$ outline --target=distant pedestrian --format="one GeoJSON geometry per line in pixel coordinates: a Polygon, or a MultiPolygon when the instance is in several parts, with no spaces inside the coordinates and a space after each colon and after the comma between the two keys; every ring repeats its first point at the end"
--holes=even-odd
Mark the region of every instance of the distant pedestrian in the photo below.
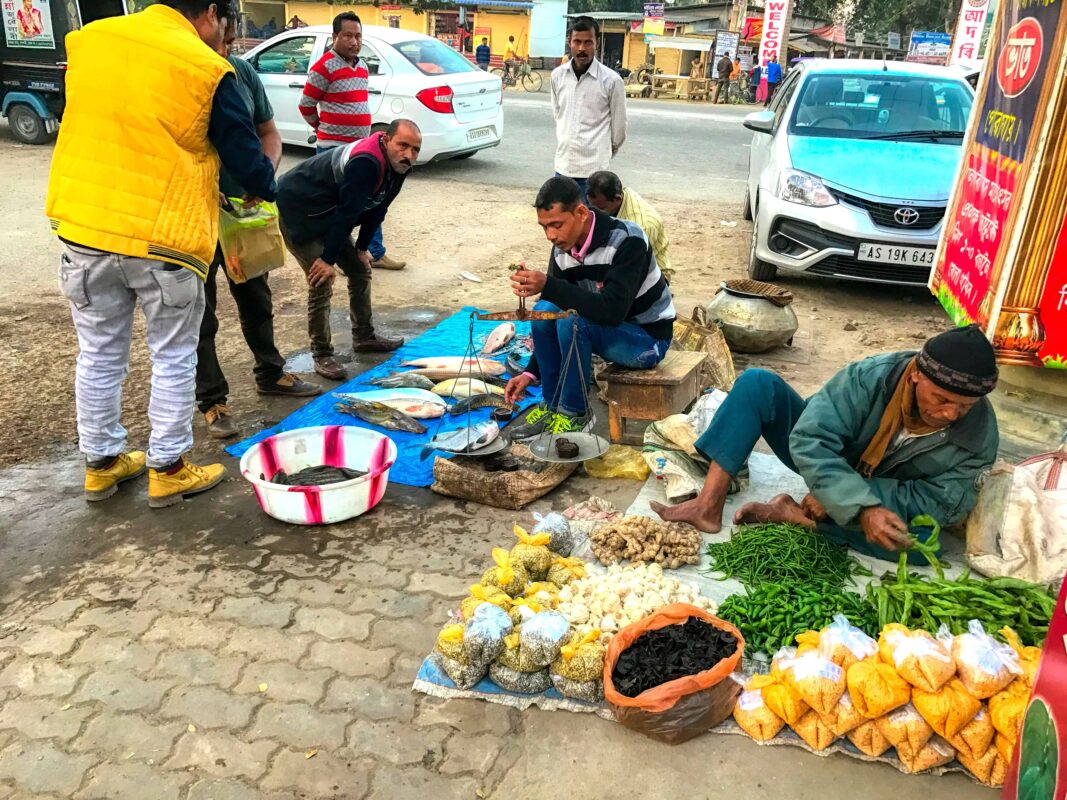
{"type": "Polygon", "coordinates": [[[287,24],[287,29],[292,30],[300,28],[307,27],[307,23],[305,22],[298,16],[294,14],[287,24]]]}
{"type": "Polygon", "coordinates": [[[767,97],[765,102],[765,106],[769,106],[773,99],[782,78],[782,71],[777,55],[773,55],[766,67],[767,91],[767,97]]]}
{"type": "Polygon", "coordinates": [[[595,171],[607,169],[612,158],[622,146],[626,137],[625,87],[622,78],[614,71],[607,68],[595,57],[600,31],[598,23],[589,16],[581,16],[573,22],[569,35],[570,61],[554,69],[551,76],[551,94],[557,141],[555,160],[555,175],[573,178],[579,186],[583,202],[587,202],[587,178],[595,171]]]}
{"type": "Polygon", "coordinates": [[[758,63],[752,67],[749,77],[749,91],[750,93],[749,102],[757,102],[759,98],[759,91],[762,78],[762,68],[758,63]]]}
{"type": "MultiPolygon", "coordinates": [[[[369,137],[371,131],[372,118],[369,106],[369,71],[366,64],[359,56],[362,46],[362,25],[359,17],[354,12],[342,12],[333,19],[334,44],[309,70],[299,106],[300,111],[308,125],[317,131],[317,153],[369,137]]],[[[407,263],[387,257],[381,231],[377,230],[368,244],[373,268],[401,270],[407,263]]]]}
{"type": "Polygon", "coordinates": [[[481,43],[476,49],[476,62],[479,68],[488,72],[490,66],[491,52],[487,38],[482,38],[481,43]]]}
{"type": "Polygon", "coordinates": [[[716,103],[727,103],[729,99],[730,73],[732,72],[733,66],[730,52],[725,52],[716,65],[717,80],[716,103]]]}
{"type": "Polygon", "coordinates": [[[510,76],[514,74],[514,68],[518,66],[519,62],[518,48],[516,44],[514,36],[509,36],[505,49],[504,60],[504,72],[505,76],[510,76]]]}

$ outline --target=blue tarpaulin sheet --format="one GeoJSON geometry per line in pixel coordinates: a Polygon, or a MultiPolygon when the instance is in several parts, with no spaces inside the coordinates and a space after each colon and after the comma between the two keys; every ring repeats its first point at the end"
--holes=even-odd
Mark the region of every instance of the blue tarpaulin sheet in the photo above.
{"type": "MultiPolygon", "coordinates": [[[[226,453],[239,458],[253,445],[273,435],[298,428],[331,425],[350,425],[383,432],[381,428],[350,415],[334,411],[334,407],[339,401],[337,394],[372,390],[378,388],[369,383],[373,379],[406,369],[399,366],[402,362],[428,357],[464,355],[470,336],[470,316],[478,309],[466,307],[401,347],[390,359],[309,402],[276,425],[226,449],[226,453]]],[[[422,448],[435,434],[457,429],[489,418],[490,409],[481,409],[469,414],[422,420],[427,430],[422,434],[383,430],[398,447],[397,459],[389,474],[390,482],[411,486],[424,487],[432,484],[434,458],[420,459],[422,448]]],[[[500,322],[475,320],[473,334],[477,345],[475,355],[480,348],[480,343],[500,322]]],[[[519,407],[524,408],[540,400],[540,390],[532,387],[519,407]]],[[[516,323],[516,336],[529,335],[529,323],[516,323]]],[[[436,450],[436,455],[451,457],[448,453],[436,450]]],[[[505,357],[501,355],[495,358],[503,363],[505,357]]]]}

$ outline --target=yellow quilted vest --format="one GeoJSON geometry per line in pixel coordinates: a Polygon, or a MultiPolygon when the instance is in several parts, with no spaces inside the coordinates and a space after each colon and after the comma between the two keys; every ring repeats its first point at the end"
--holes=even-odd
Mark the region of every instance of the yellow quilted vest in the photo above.
{"type": "Polygon", "coordinates": [[[213,95],[221,79],[234,68],[202,42],[192,24],[176,11],[158,3],[137,14],[96,21],[67,36],[66,107],[52,163],[46,207],[53,229],[64,240],[108,252],[180,264],[205,278],[217,244],[219,157],[207,138],[213,95]]]}

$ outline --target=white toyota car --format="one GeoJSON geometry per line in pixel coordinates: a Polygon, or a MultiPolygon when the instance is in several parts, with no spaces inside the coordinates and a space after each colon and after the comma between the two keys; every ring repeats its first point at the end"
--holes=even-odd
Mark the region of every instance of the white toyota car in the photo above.
{"type": "MultiPolygon", "coordinates": [[[[459,53],[433,37],[400,29],[364,25],[361,55],[370,73],[369,103],[375,131],[383,129],[396,118],[408,118],[419,124],[424,138],[419,162],[471,157],[479,150],[499,145],[503,132],[502,82],[499,77],[480,70],[459,53]]],[[[310,147],[309,138],[313,133],[299,112],[298,105],[310,67],[329,49],[333,35],[331,26],[311,26],[283,32],[243,55],[255,67],[273,107],[277,126],[285,144],[310,147]]]]}

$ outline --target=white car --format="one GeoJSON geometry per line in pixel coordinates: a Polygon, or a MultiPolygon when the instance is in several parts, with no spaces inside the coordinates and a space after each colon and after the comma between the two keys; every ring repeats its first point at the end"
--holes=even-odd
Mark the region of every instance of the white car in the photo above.
{"type": "Polygon", "coordinates": [[[745,219],[754,219],[749,275],[758,280],[772,280],[778,270],[803,271],[813,275],[893,284],[926,285],[933,263],[948,201],[962,155],[962,144],[973,102],[973,92],[962,70],[918,64],[837,59],[800,62],[784,80],[768,110],[747,115],[743,125],[754,132],[744,206],[745,219]]]}
{"type": "MultiPolygon", "coordinates": [[[[400,29],[364,25],[361,55],[370,73],[369,103],[375,131],[382,130],[396,118],[412,119],[422,130],[423,143],[419,161],[423,163],[452,158],[468,158],[479,150],[499,145],[503,132],[502,79],[478,69],[463,56],[433,37],[400,29]]],[[[254,65],[270,99],[283,143],[312,148],[309,138],[315,133],[305,122],[298,107],[309,69],[331,47],[332,26],[311,26],[283,32],[242,56],[254,65]]]]}

